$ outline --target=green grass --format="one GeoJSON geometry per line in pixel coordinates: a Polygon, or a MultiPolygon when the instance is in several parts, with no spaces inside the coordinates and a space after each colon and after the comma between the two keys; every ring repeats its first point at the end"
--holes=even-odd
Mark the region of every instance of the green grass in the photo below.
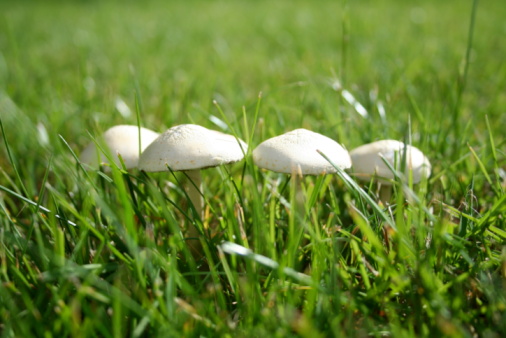
{"type": "Polygon", "coordinates": [[[171,1],[92,1],[61,2],[9,1],[0,2],[0,110],[2,141],[0,152],[0,333],[4,336],[262,336],[478,336],[500,337],[506,334],[506,142],[503,134],[506,120],[505,6],[499,1],[480,1],[473,12],[473,1],[171,1]],[[161,132],[175,124],[196,123],[211,128],[237,134],[253,148],[267,138],[302,127],[327,135],[350,149],[370,141],[387,138],[409,140],[426,153],[433,166],[433,175],[419,186],[396,184],[391,209],[376,204],[376,185],[362,186],[344,174],[302,178],[300,186],[286,175],[262,171],[253,165],[250,152],[242,163],[203,171],[206,217],[201,221],[189,211],[180,173],[145,174],[135,170],[85,171],[75,158],[94,136],[116,124],[138,124],[138,115],[143,126],[161,132]],[[193,222],[202,232],[203,256],[195,259],[186,245],[183,230],[193,222]],[[338,81],[369,113],[362,118],[333,86],[338,81]],[[120,100],[130,108],[130,115],[115,108],[120,100]]]}

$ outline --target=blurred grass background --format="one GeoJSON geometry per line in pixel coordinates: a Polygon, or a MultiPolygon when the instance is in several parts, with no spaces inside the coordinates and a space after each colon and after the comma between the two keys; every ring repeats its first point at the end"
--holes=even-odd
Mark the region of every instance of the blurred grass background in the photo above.
{"type": "MultiPolygon", "coordinates": [[[[156,333],[159,326],[174,334],[264,334],[322,336],[357,330],[356,335],[416,334],[473,335],[473,330],[499,336],[504,327],[504,235],[491,236],[472,228],[489,211],[492,224],[504,231],[500,202],[504,200],[506,76],[506,8],[502,1],[481,0],[477,9],[467,79],[463,79],[473,1],[238,1],[5,1],[0,2],[0,116],[4,127],[0,184],[82,223],[83,227],[71,231],[52,217],[46,220],[9,193],[0,192],[2,233],[2,311],[3,325],[21,333],[79,332],[109,335],[156,333]],[[116,173],[107,181],[96,175],[89,179],[79,171],[67,145],[77,153],[98,133],[116,124],[137,124],[136,112],[140,111],[141,125],[160,132],[176,124],[193,123],[220,130],[218,102],[230,124],[244,140],[254,121],[260,91],[262,95],[251,148],[267,138],[302,126],[328,136],[351,148],[381,138],[403,139],[408,137],[431,158],[434,173],[420,205],[408,207],[406,224],[428,224],[423,206],[435,208],[435,231],[417,228],[421,233],[430,232],[436,247],[418,249],[416,257],[405,258],[392,247],[390,268],[376,246],[349,235],[361,221],[345,206],[355,196],[328,179],[307,180],[307,194],[325,206],[309,214],[315,225],[339,223],[354,246],[326,246],[329,234],[310,239],[314,249],[303,247],[303,260],[311,262],[315,280],[322,275],[323,284],[339,280],[323,292],[280,280],[251,263],[230,262],[233,272],[227,270],[225,258],[213,252],[205,256],[218,266],[201,281],[195,267],[182,264],[170,250],[183,250],[169,234],[177,232],[177,212],[155,207],[167,199],[184,200],[183,194],[157,195],[143,176],[138,193],[149,202],[129,205],[131,196],[121,189],[124,177],[116,173]],[[132,208],[156,219],[152,229],[139,228],[139,248],[132,248],[113,225],[133,225],[132,208]],[[341,88],[351,92],[370,114],[364,119],[342,96],[341,88]],[[359,258],[361,251],[380,273],[380,277],[366,269],[359,258]],[[456,208],[449,217],[441,203],[456,208]],[[47,264],[41,257],[55,256],[55,261],[47,264]],[[146,259],[143,245],[153,251],[146,259]],[[381,107],[385,109],[386,119],[380,118],[381,107]],[[167,307],[159,312],[157,301],[167,307]],[[152,230],[157,241],[149,242],[152,230]]],[[[264,224],[281,229],[295,218],[271,196],[264,206],[260,199],[270,196],[270,176],[265,176],[256,196],[249,181],[239,188],[244,202],[246,229],[250,230],[255,251],[285,263],[282,250],[271,245],[271,239],[282,240],[282,229],[271,238],[261,232],[264,224]]],[[[235,192],[224,169],[217,180],[206,174],[209,201],[217,214],[210,222],[222,224],[224,240],[233,240],[238,227],[235,192]]],[[[363,209],[380,239],[382,226],[375,214],[363,209]]],[[[162,174],[153,176],[158,185],[163,186],[162,174]]],[[[254,167],[248,163],[246,170],[250,175],[254,167]]]]}
{"type": "MultiPolygon", "coordinates": [[[[293,116],[284,120],[287,130],[305,123],[316,129],[334,126],[321,120],[328,119],[334,123],[357,123],[340,112],[337,96],[328,84],[329,80],[339,79],[345,88],[352,89],[361,103],[368,104],[370,91],[375,90],[387,104],[391,133],[399,133],[397,119],[404,125],[414,110],[407,93],[411,95],[428,121],[434,116],[441,117],[439,126],[420,126],[435,131],[449,127],[446,123],[455,100],[455,84],[465,57],[471,2],[453,1],[375,1],[347,2],[325,1],[266,2],[228,1],[171,1],[121,2],[110,1],[50,2],[4,1],[2,5],[2,89],[30,119],[51,119],[46,122],[72,135],[81,134],[81,116],[105,119],[102,123],[119,123],[125,119],[114,110],[115,99],[120,96],[130,107],[134,107],[134,88],[137,83],[142,95],[144,123],[149,127],[162,123],[167,126],[192,119],[205,125],[206,115],[213,110],[212,99],[220,99],[231,112],[256,101],[257,92],[265,93],[265,111],[293,116]]],[[[505,11],[500,2],[483,1],[477,15],[475,39],[471,55],[471,67],[462,116],[480,123],[482,112],[501,119],[490,107],[504,103],[504,92],[500,90],[504,82],[504,25],[501,20],[505,11]]],[[[92,118],[85,121],[85,127],[91,128],[92,118]]],[[[347,139],[354,139],[349,135],[341,135],[347,139]]]]}

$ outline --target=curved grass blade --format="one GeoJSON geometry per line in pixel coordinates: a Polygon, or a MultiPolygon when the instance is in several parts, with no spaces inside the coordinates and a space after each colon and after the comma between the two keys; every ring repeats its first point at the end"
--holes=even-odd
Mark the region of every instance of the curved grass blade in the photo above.
{"type": "MultiPolygon", "coordinates": [[[[259,264],[273,270],[277,270],[280,268],[280,264],[273,260],[265,256],[254,253],[253,251],[247,248],[231,242],[225,242],[218,247],[223,251],[228,254],[233,254],[241,256],[254,261],[259,264]]],[[[296,271],[293,269],[285,266],[282,270],[283,273],[288,276],[299,282],[304,284],[313,286],[314,282],[310,276],[296,271]]]]}
{"type": "Polygon", "coordinates": [[[373,209],[387,224],[395,230],[397,230],[396,226],[394,222],[383,210],[361,187],[343,170],[337,166],[323,153],[319,150],[316,151],[322,156],[337,170],[337,174],[344,182],[349,189],[358,193],[373,209]]]}

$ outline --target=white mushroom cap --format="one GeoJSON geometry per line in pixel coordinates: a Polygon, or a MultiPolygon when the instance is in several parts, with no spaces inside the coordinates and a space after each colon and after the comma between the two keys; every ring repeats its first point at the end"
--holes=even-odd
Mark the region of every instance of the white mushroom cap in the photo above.
{"type": "MultiPolygon", "coordinates": [[[[120,161],[116,154],[120,154],[124,162],[127,169],[129,169],[137,167],[140,153],[155,139],[159,136],[159,134],[146,128],[140,128],[140,150],[139,147],[139,127],[134,125],[120,125],[109,128],[102,136],[104,143],[109,149],[113,156],[116,164],[120,165],[120,161]]],[[[91,143],[81,152],[80,161],[91,166],[98,166],[98,160],[97,151],[95,143],[91,143]]],[[[100,161],[107,163],[107,160],[104,154],[100,154],[100,161]]]]}
{"type": "Polygon", "coordinates": [[[261,143],[253,152],[253,159],[255,164],[259,167],[277,172],[290,174],[295,173],[300,173],[304,175],[317,175],[325,173],[335,173],[336,169],[322,156],[316,151],[319,150],[329,158],[334,164],[343,169],[351,167],[351,162],[350,157],[346,149],[333,140],[321,134],[304,129],[297,129],[269,139],[261,143]]]}
{"type": "Polygon", "coordinates": [[[233,136],[192,124],[183,124],[171,128],[164,132],[155,140],[151,144],[141,155],[139,162],[139,169],[150,172],[167,171],[169,166],[173,171],[182,171],[207,168],[240,161],[247,150],[247,145],[241,140],[233,136]]]}
{"type": "MultiPolygon", "coordinates": [[[[427,157],[417,148],[395,140],[382,140],[360,146],[349,152],[352,159],[353,169],[358,179],[365,180],[370,180],[371,176],[377,176],[381,178],[391,179],[395,178],[392,172],[384,162],[382,157],[390,163],[394,168],[399,169],[403,166],[401,164],[404,157],[403,153],[405,148],[407,149],[406,160],[406,174],[412,171],[414,183],[418,183],[422,177],[428,177],[431,172],[431,165],[427,157]]],[[[390,184],[385,180],[379,180],[384,184],[390,184]]]]}

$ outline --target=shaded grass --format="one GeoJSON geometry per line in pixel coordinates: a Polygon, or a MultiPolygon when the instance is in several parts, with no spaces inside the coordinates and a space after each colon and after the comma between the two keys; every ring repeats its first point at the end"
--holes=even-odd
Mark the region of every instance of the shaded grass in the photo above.
{"type": "Polygon", "coordinates": [[[481,2],[476,17],[472,49],[468,35],[470,4],[455,1],[408,4],[394,1],[358,3],[310,2],[173,2],[150,1],[144,4],[107,2],[26,4],[0,3],[0,79],[0,105],[3,145],[0,160],[0,329],[5,336],[54,334],[91,336],[158,335],[381,336],[502,334],[506,331],[505,254],[505,158],[503,133],[505,93],[504,45],[498,43],[505,9],[497,3],[481,2]],[[160,131],[175,124],[192,122],[231,132],[251,144],[244,163],[205,171],[206,218],[196,220],[188,208],[180,174],[147,174],[111,167],[112,171],[84,171],[74,156],[95,135],[116,123],[138,124],[160,131]],[[298,195],[295,180],[254,167],[249,151],[264,139],[301,126],[322,133],[350,148],[380,138],[409,139],[427,154],[433,165],[433,176],[417,187],[397,180],[391,207],[376,204],[375,185],[359,186],[344,174],[302,178],[298,195]],[[202,232],[203,257],[196,259],[189,252],[183,230],[194,222],[202,232]],[[333,85],[337,81],[365,107],[369,117],[362,118],[333,85]],[[123,116],[115,106],[119,97],[133,112],[123,116]],[[459,91],[463,66],[468,67],[466,90],[459,91]],[[458,120],[451,114],[458,105],[458,120]]]}

